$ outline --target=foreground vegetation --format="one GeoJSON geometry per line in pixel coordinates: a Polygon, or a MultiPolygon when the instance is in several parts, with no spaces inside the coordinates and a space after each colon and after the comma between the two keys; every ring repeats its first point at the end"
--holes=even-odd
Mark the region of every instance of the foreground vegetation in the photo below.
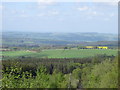
{"type": "Polygon", "coordinates": [[[118,58],[113,56],[102,55],[98,55],[100,56],[97,56],[90,58],[63,59],[53,58],[55,59],[41,58],[27,58],[3,60],[3,72],[2,87],[5,88],[117,88],[118,82],[118,69],[117,71],[118,63],[118,58]]]}

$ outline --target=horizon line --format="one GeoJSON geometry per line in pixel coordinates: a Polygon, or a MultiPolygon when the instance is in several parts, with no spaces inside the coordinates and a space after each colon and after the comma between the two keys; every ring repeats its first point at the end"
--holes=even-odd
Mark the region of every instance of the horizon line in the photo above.
{"type": "Polygon", "coordinates": [[[9,30],[3,31],[2,29],[2,32],[20,32],[33,33],[98,33],[111,34],[118,34],[118,32],[116,33],[117,32],[114,33],[110,32],[112,33],[108,32],[110,33],[104,32],[65,32],[53,31],[7,31],[9,30]]]}

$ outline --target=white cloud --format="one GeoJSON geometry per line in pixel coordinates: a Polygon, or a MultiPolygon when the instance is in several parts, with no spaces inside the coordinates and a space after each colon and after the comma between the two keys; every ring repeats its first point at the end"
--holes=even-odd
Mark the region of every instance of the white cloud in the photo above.
{"type": "Polygon", "coordinates": [[[113,6],[118,6],[118,2],[109,2],[105,4],[113,6]]]}
{"type": "MultiPolygon", "coordinates": [[[[120,0],[55,0],[53,1],[60,2],[118,2],[120,0]]],[[[54,0],[2,0],[2,2],[37,2],[35,1],[44,2],[50,2],[54,0]]]]}
{"type": "Polygon", "coordinates": [[[92,10],[86,14],[90,15],[88,16],[104,16],[106,14],[104,13],[99,11],[95,11],[94,9],[94,11],[92,10]]]}
{"type": "Polygon", "coordinates": [[[53,15],[59,15],[59,12],[57,11],[48,11],[48,14],[53,15]]]}
{"type": "Polygon", "coordinates": [[[102,12],[93,11],[92,10],[91,15],[97,16],[101,16],[106,15],[102,12]]]}
{"type": "Polygon", "coordinates": [[[38,4],[42,5],[40,4],[45,5],[51,5],[55,3],[55,0],[40,0],[36,1],[38,2],[38,4]]]}
{"type": "Polygon", "coordinates": [[[53,5],[55,4],[55,0],[37,0],[39,10],[40,9],[46,9],[48,6],[53,5]]]}
{"type": "MultiPolygon", "coordinates": [[[[92,0],[92,2],[118,2],[120,0],[92,0]]],[[[89,1],[90,1],[91,0],[89,0],[89,1]]]]}
{"type": "Polygon", "coordinates": [[[89,9],[87,6],[83,6],[85,7],[78,7],[77,9],[80,11],[85,11],[89,9]]]}
{"type": "Polygon", "coordinates": [[[42,13],[37,14],[38,17],[47,16],[54,16],[59,15],[59,12],[55,10],[56,11],[50,11],[42,13]]]}

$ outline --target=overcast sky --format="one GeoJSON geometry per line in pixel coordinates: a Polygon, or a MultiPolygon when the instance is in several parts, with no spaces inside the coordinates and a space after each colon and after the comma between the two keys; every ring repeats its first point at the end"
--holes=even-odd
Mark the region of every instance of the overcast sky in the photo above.
{"type": "Polygon", "coordinates": [[[117,33],[118,31],[118,8],[117,4],[113,3],[91,2],[49,2],[45,3],[37,2],[5,2],[1,5],[0,3],[0,10],[3,10],[2,19],[3,32],[4,31],[21,31],[40,32],[91,32],[110,33],[117,33]]]}

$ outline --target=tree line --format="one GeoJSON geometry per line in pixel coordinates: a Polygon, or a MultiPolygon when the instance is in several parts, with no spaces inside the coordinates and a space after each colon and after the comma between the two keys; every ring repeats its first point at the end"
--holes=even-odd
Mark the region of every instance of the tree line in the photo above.
{"type": "Polygon", "coordinates": [[[68,58],[60,59],[56,58],[52,59],[44,58],[19,58],[7,60],[2,61],[3,65],[2,72],[3,77],[2,82],[3,82],[2,87],[5,88],[101,88],[117,88],[117,83],[118,85],[117,78],[118,73],[117,68],[118,61],[117,57],[113,56],[101,55],[99,55],[94,57],[88,58],[74,58],[70,59],[68,58]]]}

